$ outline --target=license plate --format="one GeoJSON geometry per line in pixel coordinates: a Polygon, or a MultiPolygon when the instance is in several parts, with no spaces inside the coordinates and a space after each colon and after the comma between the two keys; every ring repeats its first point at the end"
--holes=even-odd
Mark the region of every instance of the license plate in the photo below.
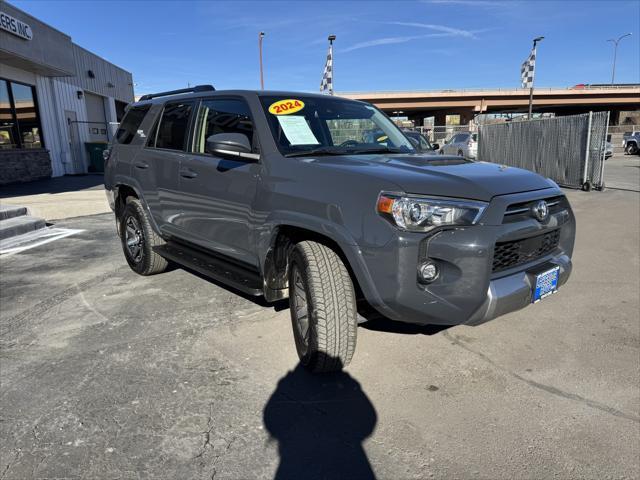
{"type": "Polygon", "coordinates": [[[558,287],[559,271],[559,265],[553,268],[537,275],[533,295],[533,304],[548,296],[556,292],[558,287]]]}

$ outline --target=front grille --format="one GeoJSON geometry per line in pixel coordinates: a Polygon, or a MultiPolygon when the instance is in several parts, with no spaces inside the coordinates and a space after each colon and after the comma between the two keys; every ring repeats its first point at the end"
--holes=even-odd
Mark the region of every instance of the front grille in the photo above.
{"type": "Polygon", "coordinates": [[[500,271],[529,262],[533,261],[546,255],[556,249],[559,243],[560,233],[560,228],[546,233],[533,237],[518,240],[496,243],[494,250],[493,265],[493,272],[500,271]]]}
{"type": "MultiPolygon", "coordinates": [[[[542,199],[536,199],[536,200],[509,205],[504,213],[503,222],[505,224],[532,218],[532,207],[542,199]]],[[[567,208],[566,205],[566,200],[564,196],[558,196],[543,199],[547,202],[550,215],[558,212],[567,208]]]]}

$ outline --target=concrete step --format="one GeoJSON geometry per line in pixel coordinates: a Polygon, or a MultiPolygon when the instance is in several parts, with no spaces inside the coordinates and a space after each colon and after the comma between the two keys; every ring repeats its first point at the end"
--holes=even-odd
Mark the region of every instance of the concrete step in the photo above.
{"type": "Polygon", "coordinates": [[[4,204],[0,204],[0,221],[15,217],[24,216],[28,214],[27,208],[26,207],[11,205],[4,204]]]}
{"type": "Polygon", "coordinates": [[[41,229],[46,227],[46,223],[44,219],[25,215],[15,217],[2,220],[0,220],[0,240],[3,240],[12,237],[41,229]]]}

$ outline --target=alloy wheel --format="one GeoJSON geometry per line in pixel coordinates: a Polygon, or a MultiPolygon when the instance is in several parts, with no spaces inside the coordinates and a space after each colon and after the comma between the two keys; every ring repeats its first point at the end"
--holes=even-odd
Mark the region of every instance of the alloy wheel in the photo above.
{"type": "Polygon", "coordinates": [[[125,242],[130,258],[137,263],[142,261],[144,237],[142,230],[138,221],[134,216],[128,216],[125,222],[125,242]]]}

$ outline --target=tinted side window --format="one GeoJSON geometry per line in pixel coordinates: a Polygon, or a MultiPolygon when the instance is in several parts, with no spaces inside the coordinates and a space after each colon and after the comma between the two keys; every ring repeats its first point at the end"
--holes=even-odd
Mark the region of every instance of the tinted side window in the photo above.
{"type": "Polygon", "coordinates": [[[150,107],[148,104],[144,106],[140,106],[129,109],[119,126],[116,135],[117,142],[121,144],[130,144],[135,137],[137,131],[150,107]]]}
{"type": "Polygon", "coordinates": [[[198,117],[198,126],[194,140],[194,152],[199,153],[205,153],[206,140],[209,136],[220,133],[238,133],[246,135],[253,146],[254,128],[248,105],[242,99],[206,99],[202,101],[198,117]]]}
{"type": "Polygon", "coordinates": [[[188,103],[169,103],[166,104],[159,123],[155,147],[159,148],[177,150],[183,150],[188,133],[189,124],[192,108],[192,104],[188,103]]]}

